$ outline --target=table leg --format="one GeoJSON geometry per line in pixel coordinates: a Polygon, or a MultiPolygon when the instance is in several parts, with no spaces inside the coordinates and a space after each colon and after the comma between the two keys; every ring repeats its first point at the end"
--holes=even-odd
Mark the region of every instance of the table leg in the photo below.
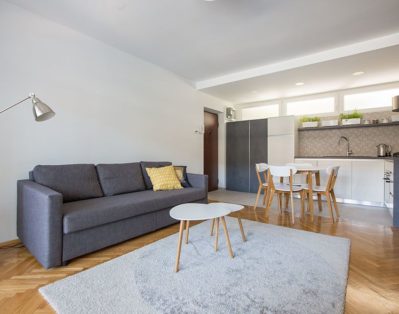
{"type": "Polygon", "coordinates": [[[178,243],[177,252],[175,268],[175,272],[178,272],[179,270],[179,265],[181,250],[182,240],[184,228],[184,224],[185,222],[183,219],[181,222],[180,220],[180,225],[179,234],[178,243]]]}
{"type": "Polygon", "coordinates": [[[189,236],[189,227],[190,221],[187,221],[186,224],[186,239],[185,243],[188,244],[189,236]]]}
{"type": "Polygon", "coordinates": [[[313,191],[312,186],[313,188],[312,175],[313,177],[312,172],[308,172],[308,189],[309,193],[308,202],[311,216],[311,220],[313,223],[314,217],[314,208],[313,195],[313,191]]]}
{"type": "MultiPolygon", "coordinates": [[[[322,205],[322,201],[321,194],[319,193],[317,193],[318,201],[318,206],[320,213],[323,210],[322,205]]],[[[320,171],[318,171],[315,173],[316,185],[320,186],[321,183],[320,178],[320,171]]]]}
{"type": "Polygon", "coordinates": [[[241,219],[242,218],[238,217],[238,222],[240,229],[240,233],[241,231],[242,238],[244,242],[246,241],[246,237],[244,231],[241,219]]]}
{"type": "Polygon", "coordinates": [[[229,251],[230,257],[233,258],[234,258],[234,254],[231,247],[231,244],[228,232],[227,227],[225,220],[225,219],[222,215],[221,219],[225,235],[227,244],[229,251]]]}
{"type": "Polygon", "coordinates": [[[215,243],[215,251],[218,251],[218,246],[219,230],[219,218],[216,218],[216,228],[215,243]]]}
{"type": "Polygon", "coordinates": [[[212,219],[211,228],[210,236],[213,236],[215,221],[215,219],[212,219]]]}

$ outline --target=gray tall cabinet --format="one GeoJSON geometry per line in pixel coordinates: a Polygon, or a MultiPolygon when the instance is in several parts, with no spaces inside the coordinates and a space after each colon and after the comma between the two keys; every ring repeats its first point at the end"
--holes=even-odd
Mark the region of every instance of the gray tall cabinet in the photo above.
{"type": "Polygon", "coordinates": [[[258,181],[256,176],[255,165],[257,163],[263,162],[267,163],[267,119],[254,120],[231,122],[227,123],[226,130],[226,187],[228,190],[257,193],[258,185],[258,181]]]}

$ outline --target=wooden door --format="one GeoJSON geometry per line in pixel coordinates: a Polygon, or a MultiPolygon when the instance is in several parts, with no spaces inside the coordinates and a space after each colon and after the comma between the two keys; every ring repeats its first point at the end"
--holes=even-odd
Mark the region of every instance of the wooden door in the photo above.
{"type": "Polygon", "coordinates": [[[218,115],[213,113],[208,112],[204,112],[204,124],[205,128],[204,133],[204,174],[208,175],[208,191],[218,190],[218,115]]]}

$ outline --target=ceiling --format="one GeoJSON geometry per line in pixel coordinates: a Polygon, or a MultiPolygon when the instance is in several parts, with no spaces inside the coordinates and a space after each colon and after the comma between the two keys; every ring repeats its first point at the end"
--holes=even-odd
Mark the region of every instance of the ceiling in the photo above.
{"type": "MultiPolygon", "coordinates": [[[[399,0],[294,0],[290,1],[272,0],[218,0],[210,2],[202,0],[46,0],[8,0],[13,3],[49,19],[72,28],[169,70],[189,80],[193,83],[244,70],[295,58],[361,41],[399,32],[399,0]]],[[[312,66],[243,82],[206,91],[223,98],[236,102],[258,97],[246,97],[250,91],[259,89],[268,97],[274,98],[297,93],[293,88],[279,92],[279,88],[285,84],[291,85],[297,78],[309,82],[303,89],[315,90],[318,86],[324,88],[325,83],[332,83],[333,88],[367,82],[368,75],[355,80],[347,75],[353,70],[350,61],[344,60],[322,65],[312,66]],[[319,84],[316,79],[319,74],[326,78],[325,82],[319,84]],[[273,92],[269,89],[270,84],[278,89],[273,92]],[[339,77],[344,78],[343,82],[338,82],[339,77]]],[[[377,66],[370,69],[365,68],[367,56],[359,58],[357,64],[370,75],[371,71],[378,71],[377,66]]],[[[377,64],[386,67],[378,73],[387,72],[387,77],[392,74],[387,64],[381,62],[377,64]]],[[[373,60],[380,59],[378,51],[373,60]]],[[[388,56],[392,58],[392,54],[387,52],[388,56]]]]}
{"type": "Polygon", "coordinates": [[[365,86],[389,82],[399,82],[399,45],[387,48],[380,49],[365,53],[357,54],[352,56],[319,63],[284,71],[212,87],[202,90],[207,93],[235,104],[291,97],[318,93],[336,90],[365,86]],[[355,76],[351,74],[359,71],[365,72],[363,75],[355,76]],[[297,81],[305,83],[303,86],[296,86],[297,81]]]}

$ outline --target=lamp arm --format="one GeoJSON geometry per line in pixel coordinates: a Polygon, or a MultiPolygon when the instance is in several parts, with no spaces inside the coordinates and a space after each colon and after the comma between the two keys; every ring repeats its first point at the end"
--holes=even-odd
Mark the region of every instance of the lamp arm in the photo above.
{"type": "Polygon", "coordinates": [[[0,111],[0,114],[14,107],[27,100],[31,98],[32,97],[31,95],[22,100],[18,102],[17,103],[10,106],[0,111]]]}

